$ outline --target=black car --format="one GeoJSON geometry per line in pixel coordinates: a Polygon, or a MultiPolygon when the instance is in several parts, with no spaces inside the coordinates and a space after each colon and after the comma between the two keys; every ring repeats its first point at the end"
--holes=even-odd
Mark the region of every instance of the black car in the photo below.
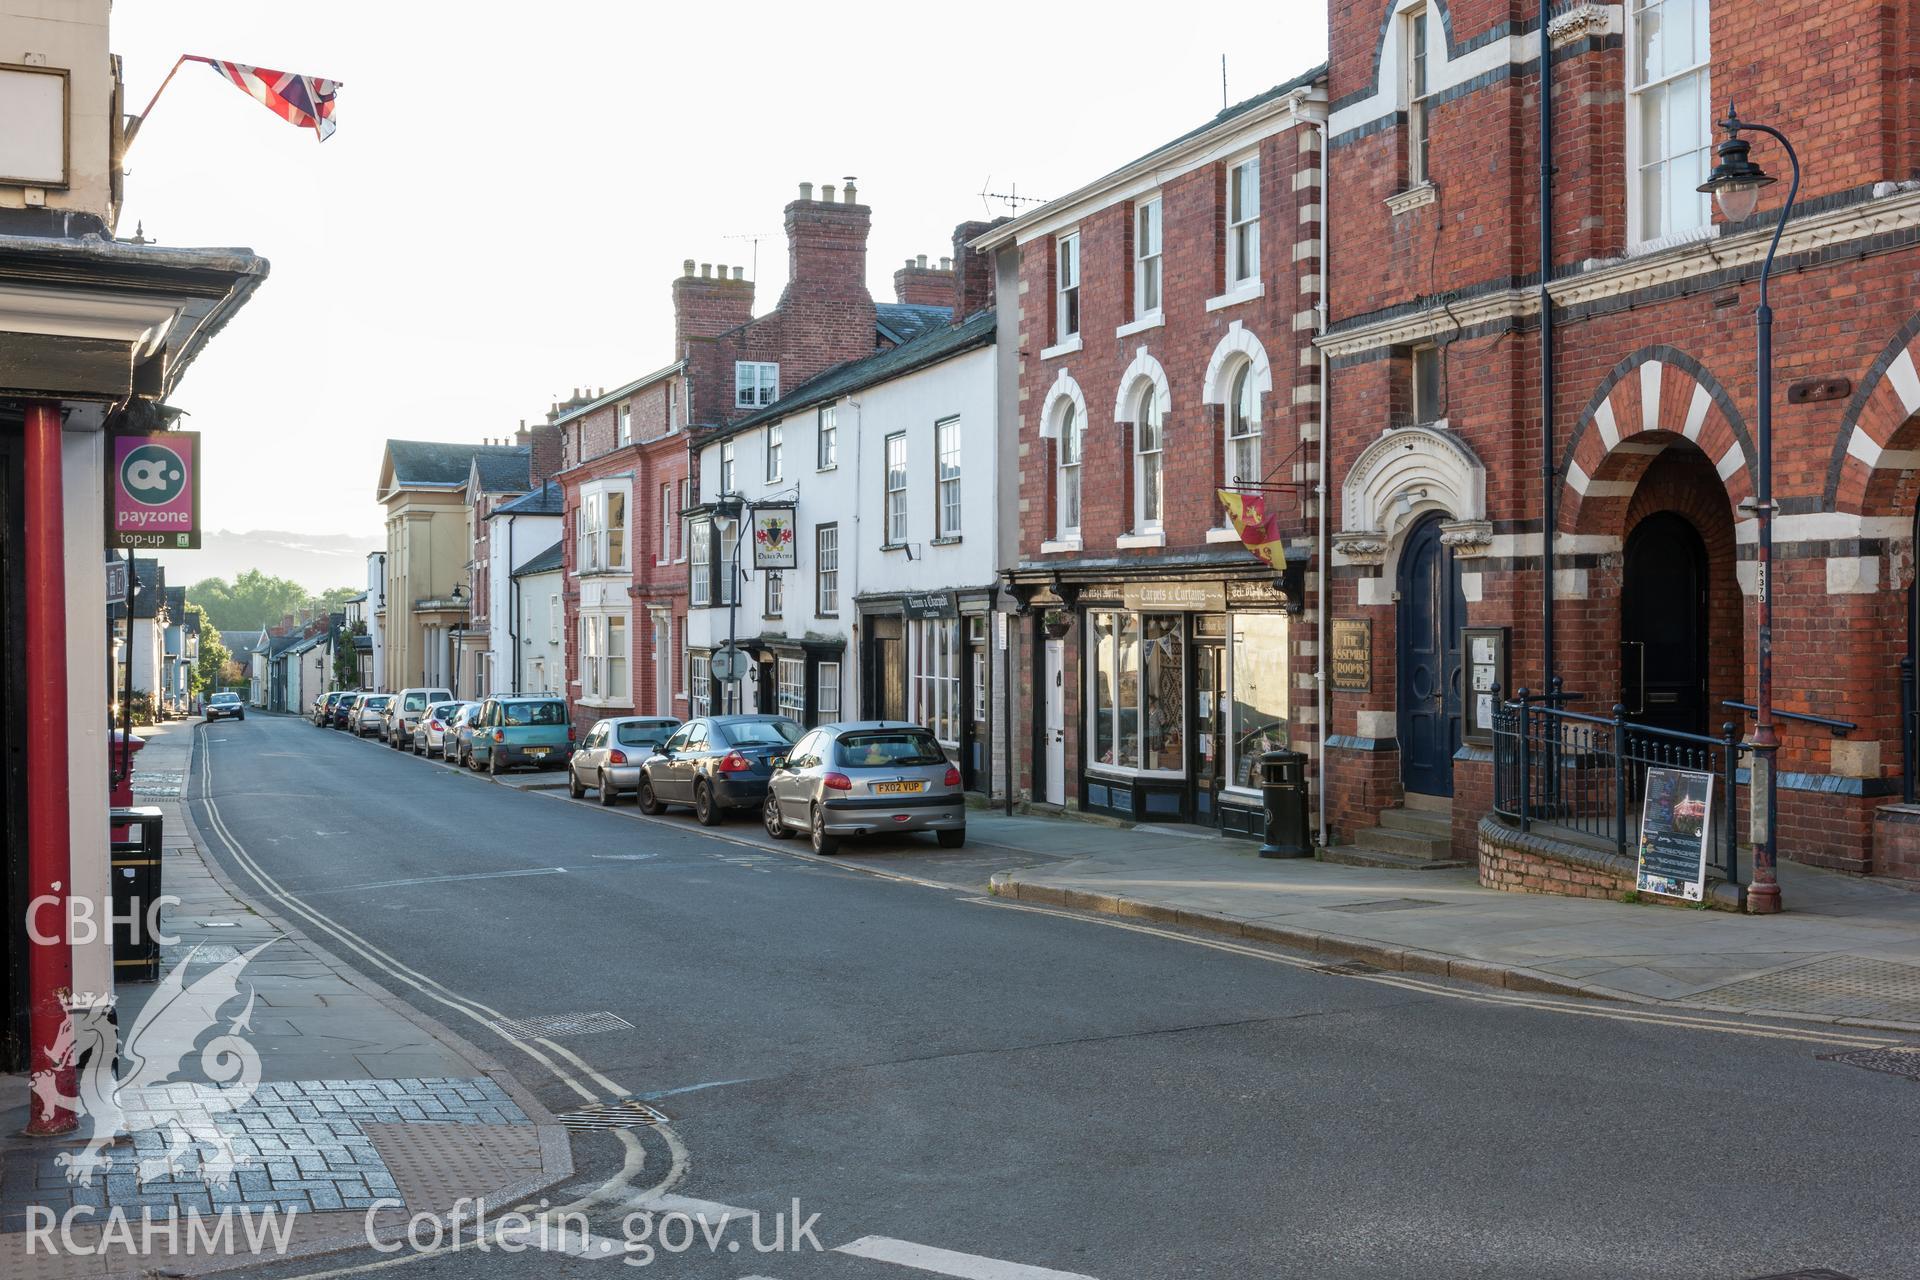
{"type": "Polygon", "coordinates": [[[764,801],[774,758],[784,757],[805,730],[790,718],[770,715],[732,715],[697,718],[679,727],[655,753],[642,763],[638,794],[639,808],[646,814],[660,814],[669,804],[691,805],[702,825],[719,825],[728,809],[759,810],[764,801]]]}
{"type": "Polygon", "coordinates": [[[205,707],[205,719],[209,722],[223,718],[245,720],[245,704],[238,694],[230,691],[223,691],[212,695],[205,707]]]}
{"type": "Polygon", "coordinates": [[[328,722],[334,729],[348,729],[351,712],[365,694],[357,691],[350,691],[342,694],[332,706],[328,722]]]}

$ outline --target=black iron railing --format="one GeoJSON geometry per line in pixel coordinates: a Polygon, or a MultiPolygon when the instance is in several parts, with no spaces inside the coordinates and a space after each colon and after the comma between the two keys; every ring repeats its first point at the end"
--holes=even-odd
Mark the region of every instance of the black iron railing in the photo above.
{"type": "Polygon", "coordinates": [[[1916,684],[1914,662],[1912,656],[1903,656],[1899,663],[1903,760],[1903,802],[1910,805],[1916,802],[1916,783],[1918,771],[1916,767],[1916,747],[1920,747],[1920,711],[1916,707],[1916,684]]]}
{"type": "Polygon", "coordinates": [[[1525,830],[1546,824],[1611,843],[1621,857],[1635,856],[1645,776],[1649,768],[1671,768],[1711,774],[1715,796],[1709,870],[1716,878],[1739,884],[1734,788],[1741,753],[1746,750],[1732,724],[1725,725],[1720,739],[1628,721],[1623,706],[1614,705],[1610,717],[1569,710],[1555,680],[1553,692],[1541,695],[1522,689],[1511,702],[1494,693],[1494,811],[1525,830]]]}

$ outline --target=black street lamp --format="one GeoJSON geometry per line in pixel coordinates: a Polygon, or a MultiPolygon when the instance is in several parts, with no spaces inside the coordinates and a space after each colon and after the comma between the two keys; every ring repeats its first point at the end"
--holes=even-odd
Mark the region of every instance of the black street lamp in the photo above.
{"type": "Polygon", "coordinates": [[[1760,272],[1756,323],[1758,348],[1756,450],[1758,454],[1754,506],[1758,527],[1756,564],[1757,616],[1757,684],[1750,778],[1750,834],[1755,859],[1746,907],[1753,914],[1771,914],[1782,909],[1776,873],[1777,780],[1776,759],[1779,745],[1773,722],[1771,623],[1772,614],[1771,561],[1773,523],[1771,424],[1772,378],[1772,312],[1769,299],[1770,272],[1800,185],[1801,171],[1797,155],[1785,135],[1770,126],[1741,120],[1730,102],[1727,118],[1719,123],[1727,136],[1717,147],[1718,164],[1698,190],[1713,195],[1723,214],[1732,222],[1744,221],[1756,212],[1761,189],[1776,180],[1750,158],[1750,144],[1739,135],[1746,131],[1764,134],[1780,142],[1791,164],[1792,180],[1760,272]]]}

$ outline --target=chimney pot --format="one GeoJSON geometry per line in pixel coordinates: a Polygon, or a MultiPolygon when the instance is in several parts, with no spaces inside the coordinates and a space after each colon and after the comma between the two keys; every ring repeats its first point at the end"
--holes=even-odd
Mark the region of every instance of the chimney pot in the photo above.
{"type": "Polygon", "coordinates": [[[943,271],[951,271],[953,268],[953,258],[944,256],[940,260],[940,269],[943,271]]]}
{"type": "Polygon", "coordinates": [[[683,261],[683,275],[687,277],[693,276],[695,272],[695,260],[691,259],[687,259],[683,261]]]}
{"type": "Polygon", "coordinates": [[[927,266],[927,257],[925,254],[918,255],[914,264],[918,269],[925,269],[927,266]]]}
{"type": "Polygon", "coordinates": [[[849,182],[845,187],[844,192],[844,203],[851,205],[857,203],[857,193],[856,188],[853,183],[849,182]]]}
{"type": "Polygon", "coordinates": [[[728,278],[729,270],[727,263],[716,264],[717,268],[716,272],[717,278],[724,280],[728,278]]]}
{"type": "Polygon", "coordinates": [[[836,200],[836,189],[834,185],[830,184],[822,184],[821,189],[822,195],[821,197],[824,202],[831,203],[836,200]]]}
{"type": "Polygon", "coordinates": [[[702,263],[700,267],[700,274],[702,278],[711,278],[712,272],[711,263],[702,263]]]}
{"type": "Polygon", "coordinates": [[[813,198],[813,184],[809,182],[801,182],[799,185],[799,199],[803,201],[811,201],[813,198]]]}
{"type": "Polygon", "coordinates": [[[905,268],[909,269],[913,268],[915,264],[913,258],[911,256],[905,260],[905,268]]]}
{"type": "Polygon", "coordinates": [[[739,281],[744,279],[744,267],[736,265],[732,269],[732,279],[739,281]]]}

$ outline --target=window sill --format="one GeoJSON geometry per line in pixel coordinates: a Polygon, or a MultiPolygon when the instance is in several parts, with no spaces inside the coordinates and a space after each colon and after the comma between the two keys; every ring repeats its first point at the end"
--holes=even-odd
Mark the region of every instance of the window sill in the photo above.
{"type": "Polygon", "coordinates": [[[954,535],[950,536],[938,537],[931,540],[929,545],[940,547],[958,545],[962,542],[962,535],[954,535]]]}
{"type": "Polygon", "coordinates": [[[1231,528],[1212,528],[1205,531],[1205,542],[1209,544],[1239,543],[1243,541],[1239,532],[1231,528]]]}
{"type": "Polygon", "coordinates": [[[905,542],[889,542],[880,544],[878,549],[883,552],[889,553],[894,552],[903,552],[907,550],[909,544],[905,542]]]}
{"type": "Polygon", "coordinates": [[[816,613],[816,619],[839,621],[840,615],[836,612],[834,613],[816,613]]]}
{"type": "Polygon", "coordinates": [[[1083,548],[1082,538],[1076,536],[1043,541],[1040,546],[1040,554],[1052,554],[1072,552],[1080,552],[1083,548]]]}
{"type": "Polygon", "coordinates": [[[1384,202],[1392,215],[1398,216],[1433,203],[1437,196],[1437,190],[1430,181],[1424,181],[1416,185],[1386,198],[1384,202]]]}
{"type": "Polygon", "coordinates": [[[816,466],[816,473],[826,473],[838,470],[837,463],[821,466],[816,466]]]}
{"type": "Polygon", "coordinates": [[[1257,299],[1264,296],[1264,283],[1257,278],[1252,283],[1239,286],[1221,295],[1208,299],[1205,304],[1205,310],[1210,313],[1257,299]]]}
{"type": "Polygon", "coordinates": [[[1079,352],[1083,345],[1080,335],[1076,334],[1060,343],[1042,350],[1039,355],[1042,360],[1047,360],[1079,352]]]}
{"type": "Polygon", "coordinates": [[[1702,226],[1631,244],[1625,251],[1625,257],[1629,259],[1639,258],[1717,238],[1722,224],[1710,222],[1702,226]]]}
{"type": "Polygon", "coordinates": [[[1124,549],[1160,548],[1166,546],[1166,535],[1163,529],[1148,532],[1123,534],[1116,538],[1116,548],[1124,549]]]}
{"type": "Polygon", "coordinates": [[[1155,309],[1133,321],[1115,328],[1115,338],[1122,338],[1165,325],[1163,309],[1155,309]]]}
{"type": "Polygon", "coordinates": [[[1184,770],[1150,770],[1097,762],[1087,765],[1087,773],[1111,777],[1131,779],[1169,780],[1180,780],[1186,776],[1184,770]]]}

